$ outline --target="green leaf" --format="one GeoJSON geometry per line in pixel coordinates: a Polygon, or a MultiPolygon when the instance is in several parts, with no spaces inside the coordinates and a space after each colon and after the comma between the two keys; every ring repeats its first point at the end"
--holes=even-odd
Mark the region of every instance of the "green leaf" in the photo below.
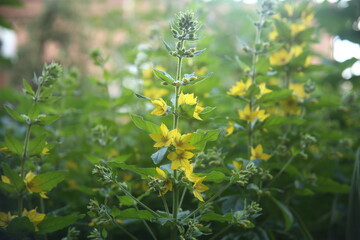
{"type": "Polygon", "coordinates": [[[292,90],[284,89],[280,89],[282,90],[275,91],[268,93],[265,94],[260,97],[261,98],[257,100],[257,104],[265,104],[268,106],[288,97],[292,94],[292,90]]]}
{"type": "Polygon", "coordinates": [[[11,152],[18,155],[22,155],[23,153],[23,147],[21,143],[15,138],[12,136],[8,136],[10,135],[6,136],[5,137],[5,143],[6,147],[8,147],[11,152]]]}
{"type": "Polygon", "coordinates": [[[210,113],[216,109],[216,107],[212,107],[208,106],[204,108],[199,114],[199,115],[202,119],[206,119],[212,114],[210,113]]]}
{"type": "Polygon", "coordinates": [[[130,115],[132,119],[132,120],[137,127],[141,129],[146,130],[151,133],[159,133],[160,131],[160,130],[159,126],[151,122],[145,120],[141,117],[137,115],[131,114],[130,115]]]}
{"type": "Polygon", "coordinates": [[[23,83],[24,89],[23,89],[26,95],[27,94],[31,96],[35,96],[35,93],[29,83],[24,79],[23,78],[23,83]]]}
{"type": "Polygon", "coordinates": [[[201,177],[206,176],[206,179],[205,177],[204,181],[211,182],[220,183],[225,180],[227,180],[227,178],[225,174],[221,172],[217,171],[212,171],[209,173],[199,173],[198,175],[201,177]]]}
{"type": "Polygon", "coordinates": [[[150,211],[146,210],[138,210],[134,208],[130,208],[125,210],[119,210],[119,209],[115,207],[111,209],[110,215],[118,219],[141,219],[148,220],[155,219],[155,217],[150,211]]]}
{"type": "Polygon", "coordinates": [[[102,159],[99,157],[92,155],[90,155],[86,154],[85,157],[88,161],[94,164],[99,163],[102,159]]]}
{"type": "Polygon", "coordinates": [[[202,130],[198,130],[198,131],[192,134],[192,137],[190,141],[190,144],[194,146],[197,151],[203,151],[208,141],[213,141],[217,140],[219,134],[221,130],[222,129],[216,129],[214,130],[206,131],[206,132],[202,130]]]}
{"type": "Polygon", "coordinates": [[[121,155],[111,159],[112,161],[122,163],[129,159],[132,155],[130,152],[129,154],[121,155]]]}
{"type": "Polygon", "coordinates": [[[59,183],[64,180],[67,173],[64,171],[57,171],[53,172],[49,172],[37,175],[36,177],[35,175],[34,181],[38,181],[41,182],[39,186],[39,188],[45,192],[47,192],[51,190],[53,188],[59,183]]]}
{"type": "Polygon", "coordinates": [[[280,20],[276,19],[274,19],[274,23],[276,27],[278,34],[282,39],[287,40],[291,39],[291,30],[287,25],[287,24],[280,20]]]}
{"type": "Polygon", "coordinates": [[[212,77],[212,73],[210,73],[205,76],[195,76],[195,73],[191,73],[193,74],[184,74],[184,78],[188,78],[190,79],[192,77],[196,77],[196,79],[192,80],[190,80],[189,85],[194,85],[200,82],[201,82],[206,79],[210,77],[211,75],[212,77]]]}
{"type": "Polygon", "coordinates": [[[31,223],[28,217],[16,217],[10,222],[8,228],[7,227],[8,232],[16,236],[23,237],[24,237],[30,233],[36,232],[33,224],[32,221],[31,223]]]}
{"type": "Polygon", "coordinates": [[[244,94],[244,98],[251,98],[256,95],[260,93],[260,89],[259,88],[256,84],[252,84],[247,90],[245,96],[244,94]]]}
{"type": "Polygon", "coordinates": [[[188,118],[192,118],[195,110],[196,104],[192,105],[182,104],[179,109],[180,111],[181,116],[188,118]]]}
{"type": "Polygon", "coordinates": [[[201,217],[201,221],[210,221],[227,222],[232,222],[232,215],[229,213],[225,215],[221,215],[216,213],[207,213],[201,217]]]}
{"type": "Polygon", "coordinates": [[[318,177],[317,182],[316,180],[316,185],[313,189],[318,192],[325,193],[341,193],[348,194],[350,189],[351,188],[347,185],[339,183],[330,178],[318,177]]]}
{"type": "Polygon", "coordinates": [[[198,56],[202,54],[206,49],[206,48],[198,51],[196,51],[192,54],[195,56],[198,56]]]}
{"type": "Polygon", "coordinates": [[[126,196],[119,196],[118,199],[122,206],[134,206],[135,202],[130,196],[124,195],[126,196]]]}
{"type": "Polygon", "coordinates": [[[60,116],[56,115],[42,115],[37,118],[35,123],[40,125],[43,126],[48,125],[54,122],[60,118],[60,116]]]}
{"type": "Polygon", "coordinates": [[[69,225],[73,224],[79,219],[83,218],[85,216],[81,214],[75,214],[77,215],[62,216],[46,215],[46,216],[43,221],[40,222],[38,226],[40,235],[41,234],[46,233],[50,233],[64,228],[69,225]]]}
{"type": "Polygon", "coordinates": [[[246,64],[246,63],[241,60],[240,60],[239,56],[236,56],[235,59],[236,63],[237,62],[239,66],[242,70],[249,69],[251,68],[246,64]]]}
{"type": "Polygon", "coordinates": [[[152,159],[155,165],[157,165],[162,161],[165,156],[166,153],[168,149],[168,147],[164,147],[158,150],[158,151],[151,155],[151,159],[152,159]]]}
{"type": "Polygon", "coordinates": [[[168,52],[171,52],[172,50],[172,49],[168,43],[166,43],[166,41],[162,39],[162,42],[168,52]]]}
{"type": "Polygon", "coordinates": [[[7,192],[11,193],[15,193],[16,191],[15,187],[13,185],[5,183],[1,181],[0,182],[0,189],[1,189],[7,192]]]}
{"type": "Polygon", "coordinates": [[[24,123],[25,121],[25,117],[24,117],[10,107],[9,105],[5,104],[4,103],[4,107],[7,112],[15,121],[22,122],[24,123]]]}
{"type": "Polygon", "coordinates": [[[135,93],[136,97],[140,99],[150,100],[151,102],[151,99],[147,97],[140,94],[135,93]]]}
{"type": "Polygon", "coordinates": [[[286,231],[290,229],[294,222],[294,218],[291,212],[286,205],[285,205],[271,196],[269,196],[270,198],[280,210],[283,216],[284,220],[285,229],[284,230],[286,231]]]}
{"type": "Polygon", "coordinates": [[[5,176],[9,178],[10,181],[12,186],[14,186],[16,191],[19,193],[21,192],[21,191],[24,187],[24,183],[20,176],[7,165],[8,164],[2,163],[2,166],[5,176]]]}
{"type": "Polygon", "coordinates": [[[154,177],[157,176],[157,172],[156,172],[155,168],[140,168],[137,166],[132,165],[128,165],[124,163],[110,161],[106,163],[111,167],[115,167],[120,168],[124,170],[132,171],[133,172],[140,175],[143,179],[147,179],[150,176],[154,177]]]}
{"type": "Polygon", "coordinates": [[[155,76],[164,81],[168,83],[169,84],[173,84],[175,80],[171,75],[164,71],[159,70],[155,68],[153,68],[155,76]]]}
{"type": "Polygon", "coordinates": [[[306,121],[303,119],[301,119],[297,117],[292,117],[276,116],[270,116],[270,117],[266,119],[266,121],[263,126],[265,128],[267,128],[279,125],[288,124],[300,125],[304,123],[306,121]]]}
{"type": "Polygon", "coordinates": [[[263,58],[259,58],[258,62],[257,60],[255,67],[257,76],[259,74],[265,75],[268,71],[270,64],[269,59],[264,57],[263,58]]]}
{"type": "Polygon", "coordinates": [[[29,147],[29,155],[32,156],[40,154],[46,145],[46,135],[42,135],[30,140],[29,147]]]}

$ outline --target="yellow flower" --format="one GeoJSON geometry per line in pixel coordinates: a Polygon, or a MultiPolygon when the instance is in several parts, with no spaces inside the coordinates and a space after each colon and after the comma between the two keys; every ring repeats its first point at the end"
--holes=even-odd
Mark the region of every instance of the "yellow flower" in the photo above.
{"type": "Polygon", "coordinates": [[[172,152],[168,154],[167,158],[172,161],[171,169],[173,170],[178,169],[184,169],[185,171],[191,169],[192,167],[189,161],[189,159],[193,157],[195,155],[191,152],[178,149],[174,152],[172,152]]]}
{"type": "Polygon", "coordinates": [[[207,71],[207,67],[205,66],[201,66],[203,67],[199,68],[195,66],[194,69],[195,75],[198,76],[205,76],[207,71]]]}
{"type": "Polygon", "coordinates": [[[303,48],[299,45],[294,45],[291,49],[291,51],[290,51],[292,55],[292,57],[297,57],[303,52],[303,48]]]}
{"type": "Polygon", "coordinates": [[[184,150],[189,150],[194,149],[196,148],[189,143],[191,139],[192,135],[191,133],[187,134],[185,134],[181,135],[179,131],[175,131],[175,132],[172,139],[172,143],[177,149],[184,150]]]}
{"type": "Polygon", "coordinates": [[[263,149],[261,144],[258,144],[255,149],[251,147],[251,158],[250,158],[251,160],[258,159],[268,160],[271,156],[271,155],[264,153],[263,154],[263,149]]]}
{"type": "Polygon", "coordinates": [[[290,18],[293,14],[294,13],[293,8],[290,4],[286,3],[284,6],[284,8],[287,13],[290,18]]]}
{"type": "Polygon", "coordinates": [[[256,112],[252,112],[249,105],[246,105],[244,109],[245,110],[238,110],[239,115],[240,119],[250,122],[256,121],[255,120],[256,116],[257,118],[257,114],[256,112]]]}
{"type": "Polygon", "coordinates": [[[5,147],[1,147],[3,148],[0,148],[0,152],[5,152],[3,153],[8,152],[9,152],[9,148],[5,147]]]}
{"type": "Polygon", "coordinates": [[[308,93],[307,95],[304,89],[303,84],[297,83],[298,84],[293,83],[295,84],[290,84],[289,88],[291,91],[292,89],[294,94],[301,98],[305,98],[308,97],[308,93]]]}
{"type": "Polygon", "coordinates": [[[10,212],[6,213],[4,212],[0,212],[0,227],[7,227],[11,221],[11,220],[15,218],[17,216],[11,216],[11,213],[10,212]]]}
{"type": "Polygon", "coordinates": [[[301,13],[301,19],[303,23],[307,26],[311,25],[312,21],[314,17],[314,14],[312,12],[311,13],[309,9],[307,9],[301,13]]]}
{"type": "Polygon", "coordinates": [[[258,110],[257,108],[256,114],[257,112],[257,117],[260,122],[262,122],[267,119],[270,115],[268,114],[266,114],[265,110],[258,110]]]}
{"type": "Polygon", "coordinates": [[[144,92],[144,96],[145,96],[151,99],[157,99],[162,97],[166,95],[167,93],[168,95],[168,90],[166,89],[153,87],[149,89],[145,89],[144,92]]]}
{"type": "Polygon", "coordinates": [[[145,79],[150,79],[152,77],[153,71],[152,67],[148,67],[148,68],[142,70],[142,78],[145,79]]]}
{"type": "Polygon", "coordinates": [[[264,82],[259,84],[260,94],[256,97],[259,97],[267,93],[269,93],[273,91],[267,88],[266,87],[266,83],[264,82]]]}
{"type": "Polygon", "coordinates": [[[290,27],[292,36],[296,36],[299,33],[305,30],[306,28],[307,27],[303,24],[291,24],[290,27]]]}
{"type": "Polygon", "coordinates": [[[183,94],[183,92],[181,92],[179,96],[179,97],[178,101],[179,105],[184,104],[191,105],[195,105],[197,102],[197,97],[194,97],[194,93],[188,94],[183,94]]]}
{"type": "Polygon", "coordinates": [[[232,162],[234,167],[236,171],[240,171],[243,167],[243,162],[234,161],[232,162]]]}
{"type": "Polygon", "coordinates": [[[203,192],[209,189],[207,186],[202,183],[202,182],[206,177],[205,175],[204,177],[198,178],[195,182],[193,186],[193,193],[196,198],[203,202],[204,202],[204,200],[201,194],[203,192]]]}
{"type": "Polygon", "coordinates": [[[26,210],[28,209],[24,209],[22,215],[28,217],[30,221],[31,222],[32,222],[35,228],[35,231],[39,231],[38,227],[37,226],[45,217],[46,215],[41,213],[37,213],[35,209],[28,211],[26,210]]]}
{"type": "Polygon", "coordinates": [[[282,66],[286,64],[291,60],[293,53],[289,52],[283,48],[278,51],[272,54],[269,59],[271,65],[282,66]]]}
{"type": "Polygon", "coordinates": [[[158,178],[162,179],[163,180],[164,180],[165,185],[165,189],[161,192],[160,192],[159,196],[161,196],[165,195],[168,191],[172,191],[172,183],[170,179],[168,178],[167,177],[165,172],[161,169],[157,167],[156,170],[156,171],[158,174],[158,178]]]}
{"type": "Polygon", "coordinates": [[[158,100],[153,100],[151,101],[152,103],[155,107],[155,109],[150,113],[157,116],[161,116],[165,114],[167,110],[167,105],[165,101],[161,98],[158,100]]]}
{"type": "Polygon", "coordinates": [[[245,95],[247,91],[251,84],[251,79],[249,78],[246,82],[240,81],[237,82],[235,86],[231,87],[227,94],[235,96],[241,96],[245,95]]]}
{"type": "Polygon", "coordinates": [[[268,36],[270,40],[274,41],[274,39],[275,41],[278,36],[278,32],[277,31],[273,31],[271,32],[270,32],[268,36]]]}
{"type": "Polygon", "coordinates": [[[44,155],[45,155],[49,154],[49,150],[50,151],[48,147],[44,147],[42,150],[41,154],[44,155]]]}
{"type": "Polygon", "coordinates": [[[235,126],[233,121],[229,121],[228,124],[230,124],[226,127],[225,132],[226,130],[226,135],[224,136],[228,136],[232,134],[233,134],[233,133],[235,130],[235,126]]]}
{"type": "Polygon", "coordinates": [[[160,133],[154,134],[149,134],[150,137],[156,142],[154,145],[154,147],[166,147],[170,145],[173,137],[176,132],[176,129],[169,131],[166,125],[162,123],[160,127],[160,133]]]}
{"type": "Polygon", "coordinates": [[[1,178],[2,182],[6,183],[7,184],[11,184],[11,183],[10,179],[6,176],[2,175],[1,178]]]}
{"type": "Polygon", "coordinates": [[[193,115],[194,118],[198,120],[202,120],[200,121],[204,120],[199,116],[199,112],[200,114],[204,109],[204,108],[198,105],[196,105],[193,115]]]}
{"type": "Polygon", "coordinates": [[[24,181],[26,187],[28,191],[28,192],[33,193],[39,193],[41,197],[46,199],[48,198],[45,193],[40,187],[40,186],[42,183],[42,181],[41,180],[37,180],[35,179],[36,175],[30,171],[26,174],[24,181]]]}
{"type": "Polygon", "coordinates": [[[252,122],[256,120],[256,118],[261,122],[265,120],[265,119],[269,117],[269,114],[266,114],[265,110],[259,110],[259,106],[255,111],[251,111],[250,106],[248,105],[246,105],[244,109],[245,110],[238,110],[239,115],[240,119],[244,120],[248,122],[252,122]]]}
{"type": "Polygon", "coordinates": [[[188,180],[192,182],[194,182],[198,179],[200,178],[194,173],[193,172],[193,167],[191,163],[187,169],[185,169],[185,175],[187,179],[188,180]]]}
{"type": "Polygon", "coordinates": [[[291,96],[287,98],[283,100],[282,100],[279,102],[280,104],[283,108],[285,113],[290,114],[296,115],[300,115],[301,111],[301,109],[299,107],[298,101],[296,97],[297,96],[291,96]]]}

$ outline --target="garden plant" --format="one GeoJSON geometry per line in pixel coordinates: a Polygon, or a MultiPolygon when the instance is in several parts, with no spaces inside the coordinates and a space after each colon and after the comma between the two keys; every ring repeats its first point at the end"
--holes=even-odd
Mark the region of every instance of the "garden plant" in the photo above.
{"type": "Polygon", "coordinates": [[[221,32],[221,22],[202,23],[205,5],[188,4],[190,9],[176,13],[170,22],[168,33],[162,34],[155,32],[152,38],[125,57],[130,67],[116,70],[113,56],[97,48],[90,51],[88,57],[97,73],[87,77],[85,82],[80,81],[83,73],[74,66],[63,66],[55,62],[44,64],[40,75],[22,81],[23,91],[0,89],[0,99],[2,103],[0,141],[1,174],[0,239],[62,239],[66,240],[87,239],[170,239],[174,240],[221,239],[360,239],[360,197],[359,81],[339,80],[340,72],[355,61],[331,64],[316,52],[315,45],[320,35],[317,24],[324,22],[324,14],[309,1],[279,1],[264,0],[258,2],[250,18],[247,32],[221,32]],[[236,41],[227,42],[228,35],[236,41]]]}

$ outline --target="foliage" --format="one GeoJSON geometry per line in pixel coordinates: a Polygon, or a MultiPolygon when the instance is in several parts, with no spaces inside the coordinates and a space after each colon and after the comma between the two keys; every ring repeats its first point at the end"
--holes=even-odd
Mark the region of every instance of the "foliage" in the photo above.
{"type": "MultiPolygon", "coordinates": [[[[0,193],[0,238],[95,239],[323,239],[358,238],[358,214],[359,140],[359,120],[358,75],[346,81],[340,76],[343,70],[352,66],[356,59],[338,63],[318,53],[314,46],[324,30],[356,42],[359,35],[349,27],[350,18],[354,24],[355,1],[349,1],[349,7],[336,6],[328,3],[316,4],[308,1],[280,2],[265,0],[255,6],[223,1],[191,1],[187,4],[169,1],[153,4],[151,12],[141,12],[143,1],[136,1],[135,9],[112,9],[101,17],[89,14],[85,23],[101,32],[105,29],[110,36],[125,35],[120,46],[110,41],[90,51],[89,56],[93,63],[87,70],[71,61],[62,61],[64,66],[73,65],[77,67],[61,67],[56,63],[47,64],[31,81],[23,80],[23,94],[8,88],[0,89],[0,100],[3,104],[0,115],[0,148],[1,170],[0,193]],[[177,13],[170,24],[170,31],[163,31],[163,22],[172,13],[185,8],[196,10],[177,13]],[[159,23],[159,27],[150,27],[150,23],[159,23]],[[329,18],[329,10],[337,16],[329,18]]],[[[44,33],[41,39],[57,38],[62,30],[54,27],[57,21],[50,13],[61,10],[50,2],[41,22],[44,33]]],[[[21,78],[38,68],[39,55],[30,65],[18,63],[27,71],[16,71],[21,78]]],[[[70,47],[70,35],[66,35],[60,42],[70,47]]],[[[74,15],[65,6],[63,14],[71,19],[74,15]]]]}

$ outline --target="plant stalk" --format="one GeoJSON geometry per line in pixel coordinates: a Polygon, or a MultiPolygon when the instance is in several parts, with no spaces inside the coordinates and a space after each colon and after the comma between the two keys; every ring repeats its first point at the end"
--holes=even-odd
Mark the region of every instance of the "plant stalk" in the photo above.
{"type": "MultiPolygon", "coordinates": [[[[26,130],[25,138],[24,143],[24,149],[23,154],[21,160],[21,167],[20,176],[23,181],[25,178],[25,162],[28,156],[28,150],[30,138],[31,133],[31,129],[32,125],[30,124],[28,124],[26,130]]],[[[24,194],[20,193],[18,203],[18,214],[20,218],[22,216],[23,206],[23,195],[24,194]]]]}

